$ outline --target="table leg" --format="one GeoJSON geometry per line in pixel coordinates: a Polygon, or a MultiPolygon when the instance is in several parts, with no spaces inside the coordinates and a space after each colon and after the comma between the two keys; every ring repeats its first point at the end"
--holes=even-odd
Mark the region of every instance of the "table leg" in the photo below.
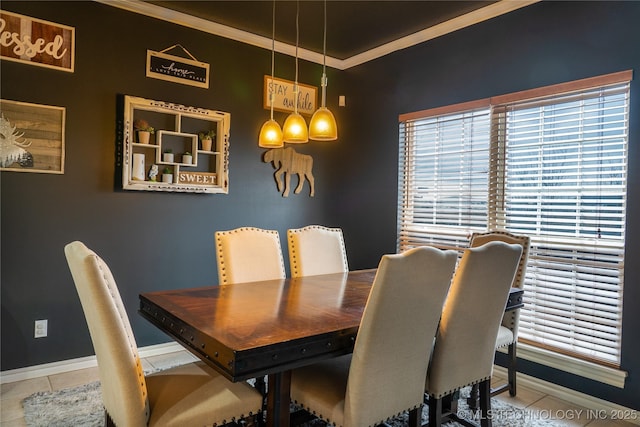
{"type": "Polygon", "coordinates": [[[291,370],[279,373],[268,375],[267,408],[267,427],[289,427],[290,423],[290,397],[291,375],[291,370]]]}

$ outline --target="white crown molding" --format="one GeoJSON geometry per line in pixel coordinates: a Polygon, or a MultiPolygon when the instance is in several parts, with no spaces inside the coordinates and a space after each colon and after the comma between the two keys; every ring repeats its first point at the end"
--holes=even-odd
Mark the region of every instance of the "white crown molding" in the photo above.
{"type": "MultiPolygon", "coordinates": [[[[539,0],[501,0],[487,6],[450,20],[372,49],[343,60],[327,56],[326,65],[335,69],[344,70],[438,37],[538,2],[539,0]]],[[[272,40],[268,38],[172,10],[139,0],[94,0],[94,1],[176,24],[265,49],[272,50],[272,40]]],[[[323,65],[323,54],[298,47],[298,58],[323,65]]],[[[275,41],[275,51],[294,57],[296,53],[295,46],[275,41]]]]}
{"type": "MultiPolygon", "coordinates": [[[[169,22],[243,43],[269,50],[272,48],[272,39],[268,38],[183,13],[175,11],[138,0],[93,0],[100,3],[169,22]]],[[[298,58],[322,65],[323,55],[303,48],[298,48],[298,58]]],[[[295,46],[276,41],[274,47],[276,52],[295,57],[296,50],[295,46]]],[[[327,57],[327,66],[340,69],[341,61],[331,57],[327,57]]]]}
{"type": "Polygon", "coordinates": [[[364,52],[353,56],[347,59],[342,61],[342,69],[347,69],[381,57],[394,52],[425,42],[461,29],[487,20],[510,12],[538,2],[541,0],[501,0],[495,3],[433,26],[364,52]]]}

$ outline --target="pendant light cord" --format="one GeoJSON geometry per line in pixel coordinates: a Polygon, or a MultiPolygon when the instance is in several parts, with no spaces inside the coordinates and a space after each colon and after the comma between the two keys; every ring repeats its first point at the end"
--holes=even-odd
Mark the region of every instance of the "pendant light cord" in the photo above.
{"type": "Polygon", "coordinates": [[[273,0],[272,23],[272,41],[271,64],[271,82],[269,94],[270,106],[270,117],[273,121],[273,113],[274,109],[273,105],[274,101],[274,91],[273,87],[274,83],[274,69],[275,47],[275,30],[276,8],[276,0],[273,0]]]}
{"type": "Polygon", "coordinates": [[[322,87],[322,95],[321,106],[325,108],[327,79],[326,74],[326,50],[327,16],[327,4],[326,0],[324,0],[324,26],[323,33],[324,31],[323,38],[323,69],[321,85],[322,87]]]}
{"type": "Polygon", "coordinates": [[[299,0],[297,1],[296,18],[296,40],[295,63],[295,74],[294,97],[294,111],[297,115],[298,111],[298,90],[299,92],[298,85],[298,55],[299,33],[299,0]]]}
{"type": "Polygon", "coordinates": [[[324,0],[324,19],[323,40],[323,74],[325,73],[326,65],[326,44],[327,14],[327,4],[326,0],[324,0]]]}

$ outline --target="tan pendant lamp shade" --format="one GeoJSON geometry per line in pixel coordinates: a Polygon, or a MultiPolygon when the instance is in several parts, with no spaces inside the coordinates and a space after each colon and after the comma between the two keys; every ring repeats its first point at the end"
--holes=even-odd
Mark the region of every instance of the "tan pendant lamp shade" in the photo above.
{"type": "Polygon", "coordinates": [[[327,84],[326,69],[326,0],[324,2],[324,30],[323,53],[324,58],[323,67],[323,73],[321,82],[322,94],[322,105],[312,116],[309,126],[309,138],[313,140],[324,141],[331,141],[337,139],[337,124],[333,115],[330,110],[326,108],[326,88],[327,84]]]}
{"type": "Polygon", "coordinates": [[[298,24],[299,14],[299,1],[297,2],[296,19],[296,42],[295,75],[294,89],[293,94],[295,102],[294,103],[294,111],[286,119],[283,126],[283,140],[287,143],[307,143],[309,138],[307,125],[305,120],[298,112],[298,104],[297,102],[299,90],[298,81],[298,42],[299,28],[298,24]]]}
{"type": "Polygon", "coordinates": [[[322,106],[313,115],[309,125],[309,138],[313,140],[324,141],[332,141],[337,139],[337,125],[334,117],[330,110],[323,106],[322,106]]]}
{"type": "MultiPolygon", "coordinates": [[[[265,148],[279,148],[284,146],[283,138],[283,134],[279,124],[273,119],[273,104],[274,100],[273,85],[271,85],[269,94],[270,114],[270,119],[262,125],[259,136],[259,146],[265,148]]],[[[274,63],[275,41],[275,10],[276,4],[274,0],[273,3],[272,32],[271,72],[272,82],[274,81],[274,63]]]]}
{"type": "Polygon", "coordinates": [[[263,124],[261,128],[259,139],[259,146],[265,148],[278,148],[283,147],[283,134],[279,124],[274,119],[270,119],[263,124]]]}
{"type": "Polygon", "coordinates": [[[284,123],[283,130],[283,141],[289,143],[304,143],[308,142],[309,136],[306,121],[296,110],[287,117],[284,123]]]}

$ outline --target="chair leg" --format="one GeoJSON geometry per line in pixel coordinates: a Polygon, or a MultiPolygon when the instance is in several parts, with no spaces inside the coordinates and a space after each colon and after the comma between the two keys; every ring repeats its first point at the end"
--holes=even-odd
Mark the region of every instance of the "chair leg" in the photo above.
{"type": "Polygon", "coordinates": [[[516,396],[516,376],[517,368],[516,343],[514,342],[508,346],[508,352],[509,360],[508,373],[509,393],[511,397],[516,396]]]}
{"type": "Polygon", "coordinates": [[[491,403],[490,404],[491,396],[491,379],[483,380],[479,385],[479,399],[480,409],[481,423],[481,427],[492,427],[492,423],[490,415],[491,403]]]}
{"type": "Polygon", "coordinates": [[[266,396],[266,388],[265,377],[258,377],[256,378],[255,379],[255,383],[254,387],[261,393],[263,397],[266,396]]]}
{"type": "Polygon", "coordinates": [[[418,406],[420,407],[413,409],[409,411],[409,427],[419,427],[421,426],[422,410],[422,406],[418,406]]]}
{"type": "Polygon", "coordinates": [[[435,397],[429,395],[428,404],[429,419],[428,426],[431,427],[441,427],[443,413],[442,402],[441,398],[436,399],[435,397]]]}
{"type": "Polygon", "coordinates": [[[105,417],[105,427],[116,427],[114,422],[108,413],[106,409],[105,409],[104,413],[105,417]]]}
{"type": "MultiPolygon", "coordinates": [[[[507,384],[503,384],[495,388],[491,389],[491,396],[495,396],[508,390],[511,397],[516,396],[516,387],[517,365],[516,347],[516,343],[513,343],[508,346],[507,378],[507,384]]],[[[471,408],[471,402],[468,402],[470,406],[471,408]]]]}
{"type": "Polygon", "coordinates": [[[470,395],[467,399],[467,403],[469,407],[470,410],[474,411],[478,409],[478,384],[473,384],[470,391],[470,395]]]}

